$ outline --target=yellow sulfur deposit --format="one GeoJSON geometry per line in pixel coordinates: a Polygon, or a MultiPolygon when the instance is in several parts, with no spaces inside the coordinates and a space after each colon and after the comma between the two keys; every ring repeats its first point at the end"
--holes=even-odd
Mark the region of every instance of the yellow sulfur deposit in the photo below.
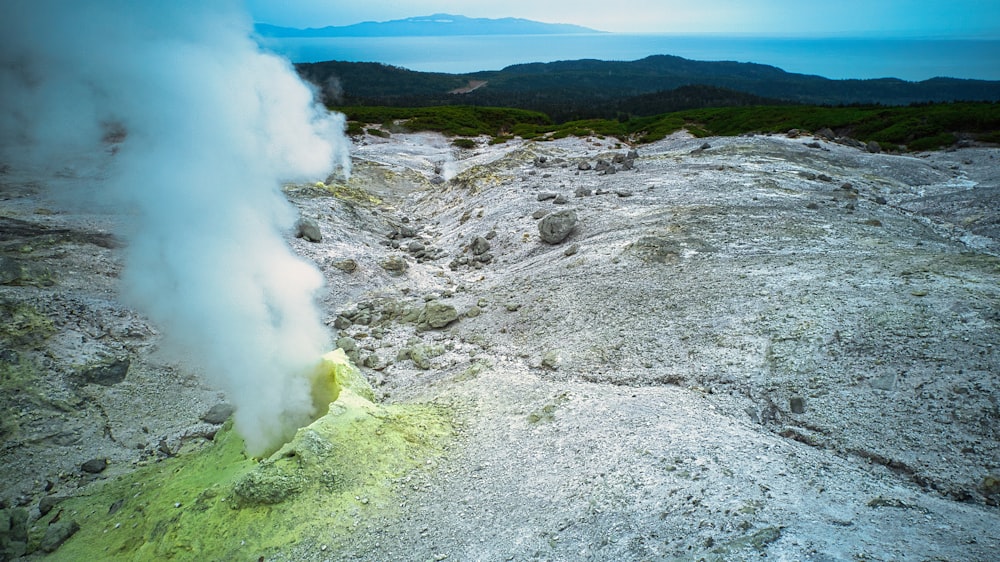
{"type": "Polygon", "coordinates": [[[309,540],[331,540],[331,535],[350,532],[360,517],[391,518],[398,506],[395,496],[398,479],[440,455],[453,430],[449,412],[441,406],[424,404],[381,405],[374,402],[372,388],[340,349],[323,356],[313,376],[313,401],[323,405],[319,419],[297,431],[293,439],[268,458],[258,462],[245,455],[242,441],[228,422],[210,445],[198,451],[162,461],[92,487],[60,504],[60,508],[34,523],[30,540],[39,543],[55,513],[79,523],[81,529],[49,557],[55,560],[255,560],[309,540]]]}

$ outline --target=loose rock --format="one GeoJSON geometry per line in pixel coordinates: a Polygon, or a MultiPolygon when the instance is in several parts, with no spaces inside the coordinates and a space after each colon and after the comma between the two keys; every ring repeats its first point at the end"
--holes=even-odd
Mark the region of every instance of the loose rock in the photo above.
{"type": "Polygon", "coordinates": [[[433,329],[438,329],[444,327],[458,319],[458,313],[454,306],[436,301],[431,301],[426,304],[424,310],[424,323],[429,327],[433,329]]]}
{"type": "Polygon", "coordinates": [[[397,255],[393,255],[387,257],[378,263],[385,270],[393,274],[398,275],[403,274],[409,267],[406,261],[402,256],[397,255]]]}
{"type": "Polygon", "coordinates": [[[225,403],[220,403],[213,406],[206,413],[202,415],[200,419],[206,423],[216,425],[224,423],[232,414],[234,412],[234,408],[231,404],[225,403]]]}
{"type": "Polygon", "coordinates": [[[95,474],[103,472],[107,468],[108,464],[107,459],[103,458],[96,458],[84,462],[81,466],[81,470],[88,473],[95,474]]]}
{"type": "Polygon", "coordinates": [[[300,218],[296,224],[296,232],[295,236],[298,238],[302,238],[310,242],[317,243],[322,241],[322,237],[319,225],[315,220],[306,218],[300,218]]]}
{"type": "Polygon", "coordinates": [[[122,358],[108,360],[86,368],[81,374],[81,378],[85,383],[96,384],[104,386],[111,386],[123,382],[125,379],[131,363],[128,358],[122,358]]]}
{"type": "Polygon", "coordinates": [[[540,221],[538,226],[540,235],[543,241],[550,244],[559,244],[568,237],[575,227],[578,220],[576,213],[571,210],[566,210],[548,215],[540,221]]]}
{"type": "Polygon", "coordinates": [[[80,528],[79,524],[73,519],[64,519],[50,525],[46,529],[45,534],[39,546],[41,550],[47,553],[51,553],[58,549],[62,544],[76,533],[80,528]]]}

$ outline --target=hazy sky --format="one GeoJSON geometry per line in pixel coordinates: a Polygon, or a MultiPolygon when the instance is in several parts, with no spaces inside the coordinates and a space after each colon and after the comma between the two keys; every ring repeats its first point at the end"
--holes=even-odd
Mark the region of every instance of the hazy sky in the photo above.
{"type": "Polygon", "coordinates": [[[734,32],[805,35],[824,34],[989,36],[1000,39],[1000,0],[633,0],[622,2],[603,0],[514,0],[494,1],[446,0],[362,0],[350,2],[327,0],[245,0],[256,22],[295,27],[321,27],[329,25],[347,25],[364,21],[381,21],[441,13],[459,14],[471,17],[517,17],[553,23],[571,23],[613,32],[734,32]]]}

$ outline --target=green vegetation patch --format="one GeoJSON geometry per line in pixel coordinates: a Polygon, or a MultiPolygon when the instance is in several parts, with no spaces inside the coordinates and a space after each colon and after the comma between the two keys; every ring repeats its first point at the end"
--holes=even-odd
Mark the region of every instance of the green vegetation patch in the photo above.
{"type": "Polygon", "coordinates": [[[910,150],[929,150],[953,145],[961,135],[984,142],[1000,142],[1000,103],[984,102],[964,102],[914,105],[905,107],[868,106],[829,107],[825,106],[780,105],[742,106],[687,110],[646,117],[621,117],[617,119],[589,119],[556,123],[542,113],[517,109],[463,106],[449,106],[414,108],[392,107],[338,107],[352,120],[362,123],[387,123],[412,131],[434,131],[454,136],[490,135],[497,144],[516,136],[524,139],[550,140],[572,136],[614,137],[624,142],[641,143],[654,142],[684,128],[696,136],[733,136],[748,133],[782,133],[792,129],[815,132],[826,127],[841,136],[851,137],[865,142],[876,141],[884,148],[906,147],[910,150]]]}
{"type": "Polygon", "coordinates": [[[35,525],[33,536],[37,542],[52,518],[74,519],[82,528],[51,556],[55,560],[254,560],[305,540],[327,541],[351,532],[361,518],[391,516],[398,505],[394,492],[404,475],[439,456],[452,431],[450,416],[443,407],[432,405],[377,405],[345,386],[327,414],[297,432],[293,440],[261,462],[246,457],[242,439],[226,424],[210,447],[180,458],[169,459],[101,485],[87,494],[69,499],[35,525]]]}

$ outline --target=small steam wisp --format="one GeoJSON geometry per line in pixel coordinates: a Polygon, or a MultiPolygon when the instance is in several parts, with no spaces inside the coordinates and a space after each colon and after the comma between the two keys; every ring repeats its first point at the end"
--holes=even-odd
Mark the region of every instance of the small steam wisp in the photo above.
{"type": "Polygon", "coordinates": [[[65,202],[97,202],[119,208],[126,218],[127,260],[122,279],[124,297],[163,330],[164,349],[203,373],[212,384],[225,391],[236,407],[235,422],[250,454],[261,455],[277,447],[316,414],[310,395],[309,375],[331,341],[313,301],[322,281],[319,271],[290,251],[282,236],[294,223],[296,214],[279,189],[282,181],[324,177],[338,166],[348,173],[349,156],[341,118],[314,104],[314,96],[287,61],[262,51],[251,37],[252,23],[237,1],[174,0],[170,2],[14,0],[0,4],[0,90],[5,107],[0,116],[0,163],[39,174],[65,202]]]}

